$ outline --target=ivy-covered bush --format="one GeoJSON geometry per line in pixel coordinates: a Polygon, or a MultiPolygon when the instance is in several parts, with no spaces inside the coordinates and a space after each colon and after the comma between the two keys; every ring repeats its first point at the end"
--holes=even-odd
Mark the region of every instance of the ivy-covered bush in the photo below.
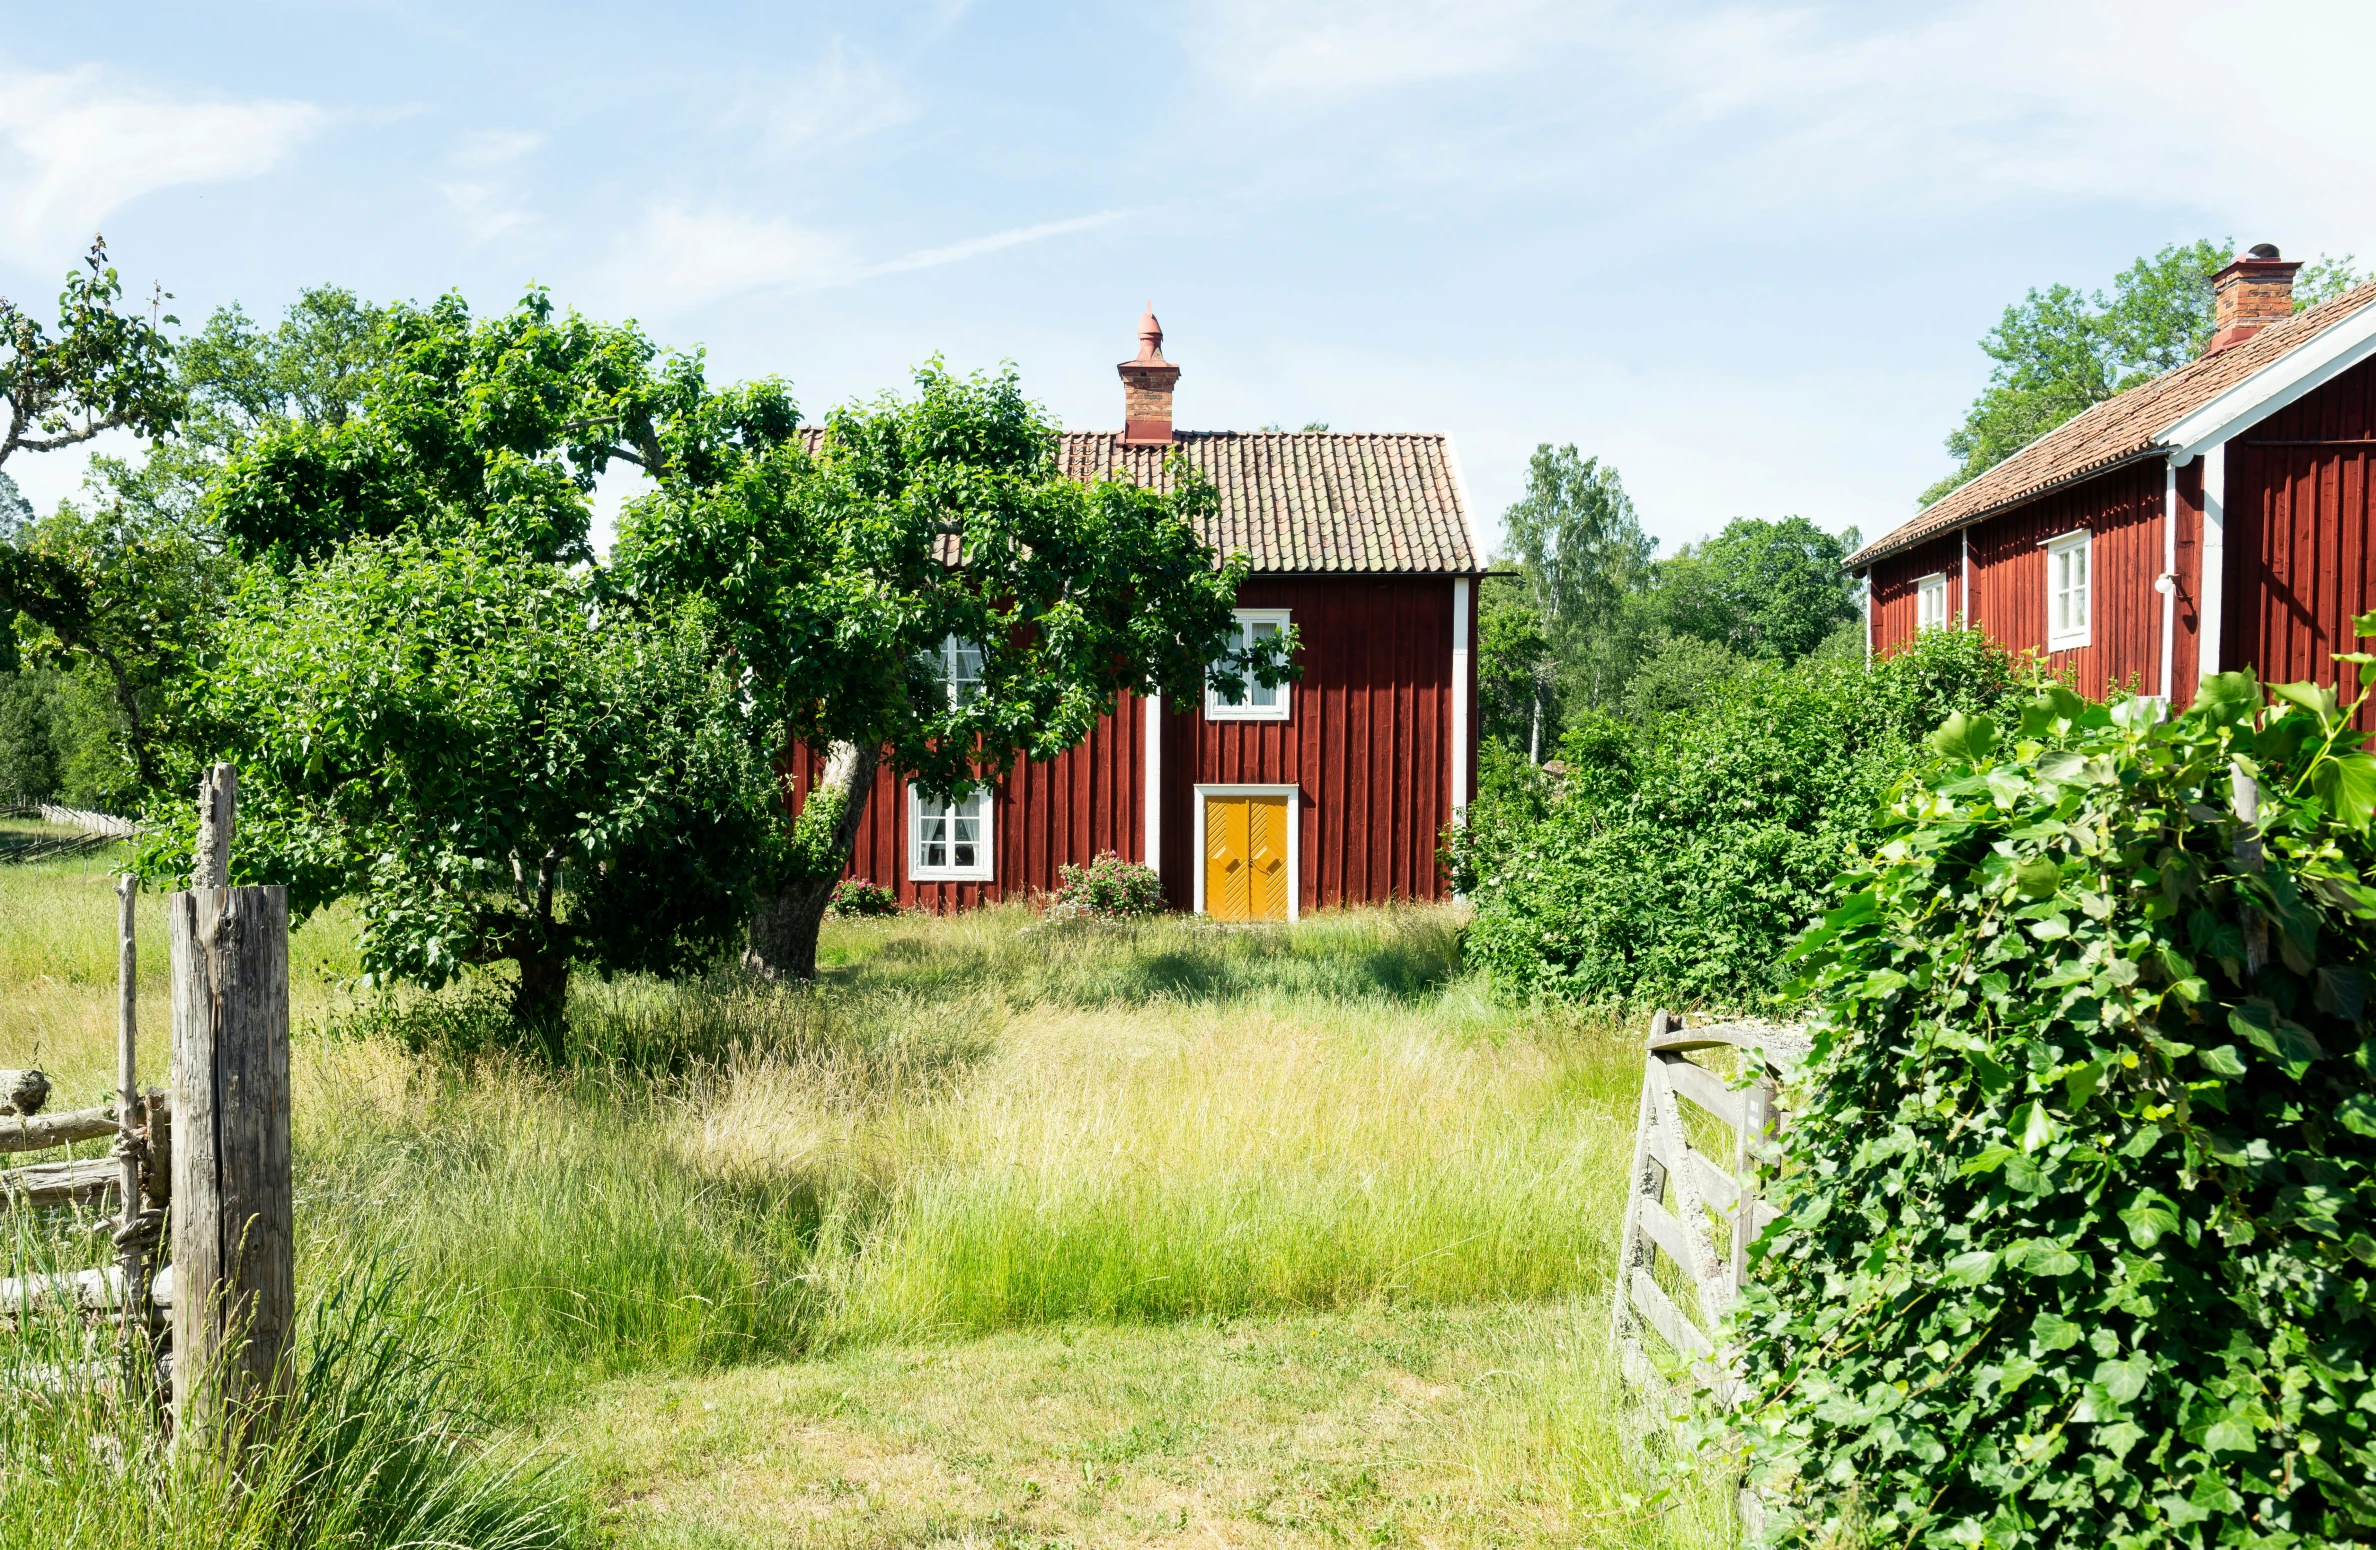
{"type": "Polygon", "coordinates": [[[858,878],[846,878],[836,884],[828,900],[828,911],[836,916],[875,917],[896,915],[899,911],[897,896],[892,889],[858,878]]]}
{"type": "Polygon", "coordinates": [[[2105,707],[2050,688],[2008,725],[1959,714],[1935,734],[1936,762],[1901,788],[1871,862],[1795,953],[1822,1013],[1798,1111],[1783,1139],[1778,1220],[1755,1245],[1756,1275],[1736,1315],[1751,1402],[1737,1419],[1782,1543],[1956,1546],[2308,1546],[2376,1543],[2376,1308],[2376,1052],[2367,1040],[2369,969],[2376,960],[2376,765],[2334,692],[2306,684],[2271,689],[2234,673],[2207,682],[2195,708],[2170,723],[2143,699],[2105,707]]]}
{"type": "Polygon", "coordinates": [[[1858,658],[1814,657],[1789,666],[1755,666],[1682,708],[1636,721],[1591,714],[1561,742],[1565,775],[1552,786],[1522,760],[1486,759],[1468,830],[1449,833],[1446,863],[1478,907],[1465,947],[1505,995],[1750,1009],[1772,1002],[1786,977],[1777,962],[1791,940],[1826,907],[1831,880],[1872,842],[1887,792],[1923,758],[1922,739],[1953,710],[1986,711],[2018,695],[2016,663],[1976,631],[1927,631],[1909,650],[1869,664],[1858,658]]]}
{"type": "Polygon", "coordinates": [[[1153,916],[1164,908],[1159,874],[1151,867],[1125,860],[1112,851],[1099,854],[1087,865],[1067,864],[1060,867],[1060,885],[1050,914],[1058,918],[1128,919],[1153,916]]]}

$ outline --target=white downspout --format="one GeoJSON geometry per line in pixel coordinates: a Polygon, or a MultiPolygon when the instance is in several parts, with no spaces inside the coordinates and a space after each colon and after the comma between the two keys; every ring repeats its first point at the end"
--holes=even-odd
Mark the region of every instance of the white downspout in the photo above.
{"type": "Polygon", "coordinates": [[[2201,578],[2199,670],[2202,677],[2221,671],[2223,636],[2224,547],[2224,443],[2207,448],[2203,454],[2203,535],[2201,549],[2201,578]]]}
{"type": "Polygon", "coordinates": [[[1969,530],[1968,525],[1960,530],[1961,544],[1961,582],[1959,604],[1960,623],[1965,627],[1969,628],[1973,614],[1972,599],[1972,566],[1969,542],[1969,530]]]}
{"type": "Polygon", "coordinates": [[[1469,642],[1472,580],[1464,577],[1453,580],[1451,731],[1451,806],[1453,823],[1463,823],[1469,802],[1467,752],[1470,745],[1469,642]]]}

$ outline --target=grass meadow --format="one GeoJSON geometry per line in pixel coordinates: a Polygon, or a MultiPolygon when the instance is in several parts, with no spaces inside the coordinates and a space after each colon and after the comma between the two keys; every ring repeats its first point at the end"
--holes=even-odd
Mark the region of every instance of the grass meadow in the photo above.
{"type": "MultiPolygon", "coordinates": [[[[308,920],[292,941],[299,1286],[308,1310],[297,1418],[232,1476],[167,1456],[108,1390],[0,1394],[0,1550],[39,1544],[904,1545],[1731,1544],[1724,1492],[1702,1484],[1660,1494],[1655,1446],[1622,1404],[1605,1360],[1606,1290],[1638,1077],[1632,1037],[1601,1023],[1495,1005],[1460,965],[1457,919],[1440,909],[1328,913],[1283,930],[1045,925],[1014,906],[961,917],[830,922],[819,986],[575,980],[564,1064],[535,1065],[514,1050],[499,984],[383,994],[357,984],[350,915],[308,920]]],[[[59,1082],[53,1108],[100,1101],[113,1081],[114,905],[105,861],[0,868],[0,1065],[38,1064],[59,1082]]],[[[143,1076],[164,1081],[167,1025],[161,904],[142,901],[143,1076]]],[[[42,1319],[0,1337],[0,1368],[58,1366],[94,1334],[42,1319]]],[[[16,1264],[97,1263],[97,1239],[64,1220],[31,1232],[16,1218],[16,1264]]]]}

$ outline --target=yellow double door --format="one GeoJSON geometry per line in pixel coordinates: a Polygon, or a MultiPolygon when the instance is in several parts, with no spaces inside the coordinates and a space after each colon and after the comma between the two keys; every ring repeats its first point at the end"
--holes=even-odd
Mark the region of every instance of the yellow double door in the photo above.
{"type": "Polygon", "coordinates": [[[1211,918],[1232,921],[1286,921],[1292,876],[1289,864],[1288,799],[1285,795],[1206,796],[1204,803],[1205,910],[1211,918]]]}

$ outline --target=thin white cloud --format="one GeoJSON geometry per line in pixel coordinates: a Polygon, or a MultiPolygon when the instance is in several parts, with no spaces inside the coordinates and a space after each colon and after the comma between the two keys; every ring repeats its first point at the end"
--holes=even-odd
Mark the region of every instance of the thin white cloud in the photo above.
{"type": "Polygon", "coordinates": [[[870,54],[836,36],[808,68],[745,93],[724,115],[728,126],[756,128],[760,148],[776,155],[811,153],[837,147],[918,118],[920,109],[894,76],[870,54]]]}
{"type": "Polygon", "coordinates": [[[1541,61],[1547,48],[1572,44],[1587,35],[1598,8],[1566,0],[1223,0],[1215,0],[1182,24],[1178,34],[1210,73],[1246,96],[1335,99],[1417,83],[1498,73],[1541,61]]]}
{"type": "Polygon", "coordinates": [[[1017,246],[1108,224],[1126,212],[1111,211],[1015,228],[869,264],[848,236],[789,221],[720,208],[694,209],[679,203],[655,206],[607,264],[597,283],[605,295],[644,298],[636,304],[657,313],[683,311],[739,294],[771,289],[822,290],[883,276],[945,266],[1017,246]]]}
{"type": "Polygon", "coordinates": [[[311,103],[287,100],[229,100],[171,96],[138,88],[95,65],[66,72],[38,73],[0,69],[0,249],[23,262],[55,266],[64,247],[80,245],[114,211],[143,195],[178,185],[246,179],[270,170],[325,123],[328,115],[311,103]]]}
{"type": "Polygon", "coordinates": [[[478,131],[465,135],[447,160],[460,176],[438,185],[472,244],[481,245],[530,231],[538,222],[519,196],[519,180],[512,169],[546,143],[542,133],[511,131],[478,131]]]}
{"type": "Polygon", "coordinates": [[[642,298],[637,305],[658,312],[679,312],[739,294],[770,288],[811,289],[846,283],[866,270],[849,241],[837,234],[800,226],[786,219],[720,209],[697,210],[677,203],[654,206],[609,263],[599,285],[617,296],[642,298]]]}
{"type": "Polygon", "coordinates": [[[1127,212],[1112,210],[1084,216],[1016,228],[939,247],[917,251],[875,266],[871,274],[891,274],[939,267],[1019,245],[1106,225],[1121,218],[1127,212]]]}

